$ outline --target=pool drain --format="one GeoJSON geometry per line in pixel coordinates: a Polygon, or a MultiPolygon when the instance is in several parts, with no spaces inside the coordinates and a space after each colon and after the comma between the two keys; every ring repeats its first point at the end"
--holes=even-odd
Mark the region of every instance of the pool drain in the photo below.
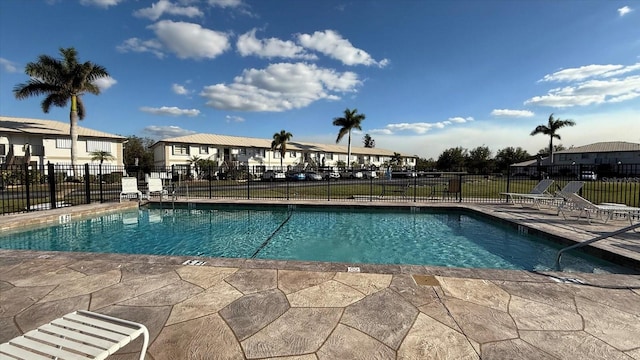
{"type": "Polygon", "coordinates": [[[206,261],[202,261],[193,259],[191,260],[187,260],[182,263],[183,265],[198,266],[202,266],[206,264],[206,261]]]}

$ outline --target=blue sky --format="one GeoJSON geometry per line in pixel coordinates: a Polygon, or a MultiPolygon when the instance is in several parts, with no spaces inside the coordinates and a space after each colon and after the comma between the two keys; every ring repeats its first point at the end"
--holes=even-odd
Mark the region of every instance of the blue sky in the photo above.
{"type": "Polygon", "coordinates": [[[640,141],[640,2],[636,0],[619,1],[563,0],[378,1],[246,0],[5,0],[0,3],[0,115],[68,121],[69,108],[53,108],[48,115],[41,112],[39,98],[17,101],[11,92],[14,86],[27,80],[23,67],[42,53],[58,57],[60,47],[76,47],[81,61],[91,61],[106,67],[112,77],[99,83],[103,94],[84,96],[88,116],[80,125],[116,134],[160,138],[201,132],[267,138],[283,129],[293,133],[293,140],[335,144],[338,129],[331,121],[349,107],[365,114],[362,133],[353,133],[353,145],[361,146],[364,133],[372,135],[378,147],[434,159],[445,149],[460,146],[471,149],[485,144],[494,152],[509,146],[520,146],[533,153],[546,146],[549,138],[528,135],[539,124],[545,123],[551,113],[562,119],[573,119],[578,125],[560,130],[563,146],[578,146],[599,141],[640,141]]]}

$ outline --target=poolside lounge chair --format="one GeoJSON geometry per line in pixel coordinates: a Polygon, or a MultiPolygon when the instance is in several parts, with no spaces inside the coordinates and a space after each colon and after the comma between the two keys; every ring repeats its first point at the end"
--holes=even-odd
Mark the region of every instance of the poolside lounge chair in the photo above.
{"type": "Polygon", "coordinates": [[[147,328],[142,324],[87,311],[76,311],[62,317],[0,345],[0,358],[37,360],[54,358],[67,359],[105,359],[141,335],[143,335],[143,344],[139,359],[144,360],[149,340],[149,334],[147,328]]]}
{"type": "Polygon", "coordinates": [[[627,218],[632,226],[634,216],[640,219],[640,208],[627,206],[623,204],[602,204],[598,205],[594,204],[588,200],[583,198],[577,194],[573,193],[561,193],[560,196],[564,197],[566,201],[558,206],[558,214],[562,213],[563,217],[567,219],[566,213],[575,210],[579,211],[577,219],[581,218],[584,213],[590,225],[591,223],[592,213],[599,215],[605,224],[615,216],[621,216],[627,218]]]}
{"type": "Polygon", "coordinates": [[[162,200],[163,196],[168,194],[166,190],[163,189],[162,183],[162,179],[158,178],[149,178],[147,181],[148,190],[147,188],[146,198],[149,199],[153,195],[158,195],[160,196],[160,200],[162,200]]]}
{"type": "Polygon", "coordinates": [[[121,181],[122,181],[122,190],[120,194],[120,203],[125,199],[130,199],[132,195],[136,195],[138,200],[142,200],[142,193],[138,189],[137,178],[133,177],[123,177],[121,181]]]}
{"type": "Polygon", "coordinates": [[[565,194],[574,194],[578,192],[583,187],[584,183],[583,181],[570,181],[561,189],[552,195],[548,193],[540,194],[521,194],[520,198],[532,200],[534,205],[538,208],[540,208],[541,203],[546,202],[555,204],[566,201],[565,194]]]}
{"type": "Polygon", "coordinates": [[[528,193],[500,193],[500,195],[506,195],[508,201],[514,203],[514,198],[526,198],[537,197],[541,195],[552,196],[547,190],[551,185],[554,181],[553,179],[544,179],[539,181],[533,189],[528,193]]]}

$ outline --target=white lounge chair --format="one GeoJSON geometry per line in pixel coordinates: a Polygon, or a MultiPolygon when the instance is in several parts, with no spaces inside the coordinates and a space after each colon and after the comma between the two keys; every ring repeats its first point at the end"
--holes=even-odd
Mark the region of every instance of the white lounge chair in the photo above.
{"type": "Polygon", "coordinates": [[[0,358],[33,360],[48,359],[105,359],[141,335],[143,336],[143,344],[139,359],[144,360],[149,341],[149,334],[147,328],[141,324],[100,314],[87,311],[76,311],[62,317],[0,345],[0,358]]]}
{"type": "Polygon", "coordinates": [[[633,218],[634,216],[640,219],[640,208],[627,206],[623,204],[603,204],[597,205],[589,201],[574,193],[559,194],[567,200],[558,207],[558,214],[562,213],[563,217],[567,219],[566,213],[573,211],[579,211],[577,219],[581,218],[584,213],[590,225],[591,223],[592,213],[598,215],[602,219],[605,224],[615,216],[622,216],[628,219],[631,225],[633,225],[633,218]]]}
{"type": "Polygon", "coordinates": [[[132,195],[136,195],[138,200],[142,200],[142,193],[138,189],[137,178],[133,177],[123,177],[121,181],[122,181],[122,190],[120,194],[120,203],[125,199],[131,199],[132,195]]]}
{"type": "Polygon", "coordinates": [[[532,200],[534,205],[538,208],[540,208],[540,204],[544,202],[553,203],[564,202],[565,198],[562,194],[573,194],[578,192],[583,187],[584,183],[583,181],[570,181],[561,189],[552,195],[548,193],[538,194],[521,194],[520,198],[532,200]]]}
{"type": "Polygon", "coordinates": [[[146,198],[149,199],[153,195],[159,195],[161,200],[162,200],[163,196],[168,194],[166,190],[163,189],[162,180],[163,179],[157,178],[149,178],[147,181],[148,190],[147,188],[146,198]]]}
{"type": "Polygon", "coordinates": [[[528,193],[501,193],[499,194],[507,196],[507,200],[514,203],[514,198],[529,198],[533,195],[535,197],[542,195],[551,196],[553,195],[547,191],[554,181],[553,179],[544,179],[539,181],[533,189],[528,193]]]}

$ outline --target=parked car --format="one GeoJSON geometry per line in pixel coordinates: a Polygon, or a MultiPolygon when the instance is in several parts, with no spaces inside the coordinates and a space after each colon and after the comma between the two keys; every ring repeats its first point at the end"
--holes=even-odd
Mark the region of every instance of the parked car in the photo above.
{"type": "Polygon", "coordinates": [[[323,173],[322,176],[324,180],[337,180],[341,177],[339,172],[337,171],[327,171],[323,173]]]}
{"type": "Polygon", "coordinates": [[[580,175],[580,180],[595,181],[597,180],[597,174],[593,171],[582,171],[580,175]]]}
{"type": "Polygon", "coordinates": [[[263,182],[264,181],[285,180],[286,178],[285,174],[283,171],[273,170],[268,170],[263,173],[262,178],[263,182]]]}
{"type": "Polygon", "coordinates": [[[311,181],[321,181],[323,180],[323,176],[321,174],[311,171],[304,173],[306,180],[311,181]]]}
{"type": "Polygon", "coordinates": [[[305,174],[301,172],[290,172],[286,174],[286,176],[287,180],[294,181],[304,181],[306,178],[305,174]]]}
{"type": "Polygon", "coordinates": [[[372,170],[364,170],[363,172],[362,170],[363,177],[367,179],[373,179],[378,178],[378,175],[376,171],[372,170]]]}
{"type": "Polygon", "coordinates": [[[363,178],[363,174],[362,171],[356,170],[348,170],[341,172],[340,175],[341,178],[352,179],[361,179],[363,178]]]}

